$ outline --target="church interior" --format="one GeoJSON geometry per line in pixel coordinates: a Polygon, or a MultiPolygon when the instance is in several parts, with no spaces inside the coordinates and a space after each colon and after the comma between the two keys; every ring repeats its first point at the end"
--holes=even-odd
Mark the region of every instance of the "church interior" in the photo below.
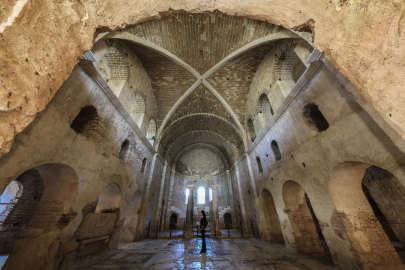
{"type": "Polygon", "coordinates": [[[0,270],[134,269],[338,269],[394,270],[405,269],[405,4],[401,1],[314,0],[309,3],[294,0],[138,1],[95,1],[9,0],[0,5],[0,270]],[[200,211],[205,211],[208,221],[206,254],[201,254],[200,211]]]}

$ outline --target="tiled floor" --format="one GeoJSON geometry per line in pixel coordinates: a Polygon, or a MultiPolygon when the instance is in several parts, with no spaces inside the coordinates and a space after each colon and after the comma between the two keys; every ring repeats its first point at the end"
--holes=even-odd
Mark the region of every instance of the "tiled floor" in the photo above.
{"type": "Polygon", "coordinates": [[[283,244],[277,244],[255,239],[224,239],[220,240],[212,239],[207,239],[207,254],[202,254],[198,253],[201,247],[201,239],[149,239],[120,246],[118,250],[111,251],[98,261],[84,265],[77,269],[85,270],[106,269],[222,269],[262,269],[285,270],[303,270],[317,269],[321,270],[336,269],[328,256],[324,255],[313,256],[302,254],[293,253],[286,250],[283,244]]]}

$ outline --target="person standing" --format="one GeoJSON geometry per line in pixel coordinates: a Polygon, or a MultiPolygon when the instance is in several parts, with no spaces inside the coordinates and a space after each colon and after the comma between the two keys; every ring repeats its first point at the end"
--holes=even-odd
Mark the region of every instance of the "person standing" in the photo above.
{"type": "Polygon", "coordinates": [[[207,228],[208,223],[206,217],[206,215],[204,211],[201,211],[200,214],[200,216],[202,216],[200,223],[200,228],[202,240],[202,248],[200,252],[201,253],[206,253],[206,248],[205,231],[206,226],[207,228]]]}

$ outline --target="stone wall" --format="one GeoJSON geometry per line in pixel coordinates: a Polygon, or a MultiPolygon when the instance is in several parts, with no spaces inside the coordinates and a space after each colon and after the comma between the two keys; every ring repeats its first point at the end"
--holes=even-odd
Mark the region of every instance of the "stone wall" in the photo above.
{"type": "MultiPolygon", "coordinates": [[[[145,138],[138,137],[126,120],[120,115],[96,82],[78,64],[74,71],[44,112],[35,119],[26,130],[19,135],[13,147],[13,152],[1,158],[0,163],[2,174],[1,181],[8,184],[22,173],[32,168],[42,168],[40,173],[46,175],[52,165],[37,166],[44,164],[63,164],[76,174],[79,188],[78,193],[72,193],[72,186],[63,187],[64,180],[45,182],[45,192],[40,201],[22,238],[17,243],[4,268],[5,269],[27,269],[29,261],[29,268],[33,270],[32,265],[37,265],[38,269],[44,269],[50,265],[62,263],[64,267],[93,258],[113,247],[117,246],[122,226],[127,215],[132,214],[125,211],[131,201],[131,197],[136,191],[141,190],[140,196],[144,197],[154,151],[145,138]],[[120,189],[119,215],[114,226],[113,233],[108,236],[107,243],[101,241],[95,250],[93,244],[82,247],[75,244],[79,226],[87,212],[82,210],[94,204],[102,190],[109,183],[116,183],[120,189]],[[98,111],[99,125],[95,127],[102,136],[86,136],[73,130],[70,126],[82,108],[89,105],[93,106],[98,111]],[[124,140],[129,140],[129,150],[123,159],[118,158],[124,140]],[[145,173],[141,173],[142,161],[146,158],[148,166],[145,173]],[[19,260],[22,253],[36,254],[36,256],[30,256],[25,260],[19,260]]],[[[151,213],[154,209],[157,199],[156,191],[161,180],[162,163],[158,156],[155,170],[150,181],[151,194],[147,208],[147,213],[151,213]]],[[[148,218],[154,219],[154,215],[146,214],[148,218]]]]}

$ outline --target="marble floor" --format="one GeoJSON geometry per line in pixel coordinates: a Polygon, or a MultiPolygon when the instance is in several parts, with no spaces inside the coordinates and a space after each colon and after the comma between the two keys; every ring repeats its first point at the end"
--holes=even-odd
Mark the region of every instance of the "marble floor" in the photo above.
{"type": "Polygon", "coordinates": [[[320,270],[337,269],[327,254],[321,254],[316,256],[294,253],[285,249],[283,244],[270,243],[259,239],[207,239],[207,254],[200,254],[201,244],[201,239],[194,238],[192,239],[148,239],[133,243],[123,244],[116,250],[111,251],[98,260],[75,269],[85,270],[106,269],[215,269],[262,269],[285,270],[297,270],[301,269],[308,270],[313,269],[320,270]]]}

